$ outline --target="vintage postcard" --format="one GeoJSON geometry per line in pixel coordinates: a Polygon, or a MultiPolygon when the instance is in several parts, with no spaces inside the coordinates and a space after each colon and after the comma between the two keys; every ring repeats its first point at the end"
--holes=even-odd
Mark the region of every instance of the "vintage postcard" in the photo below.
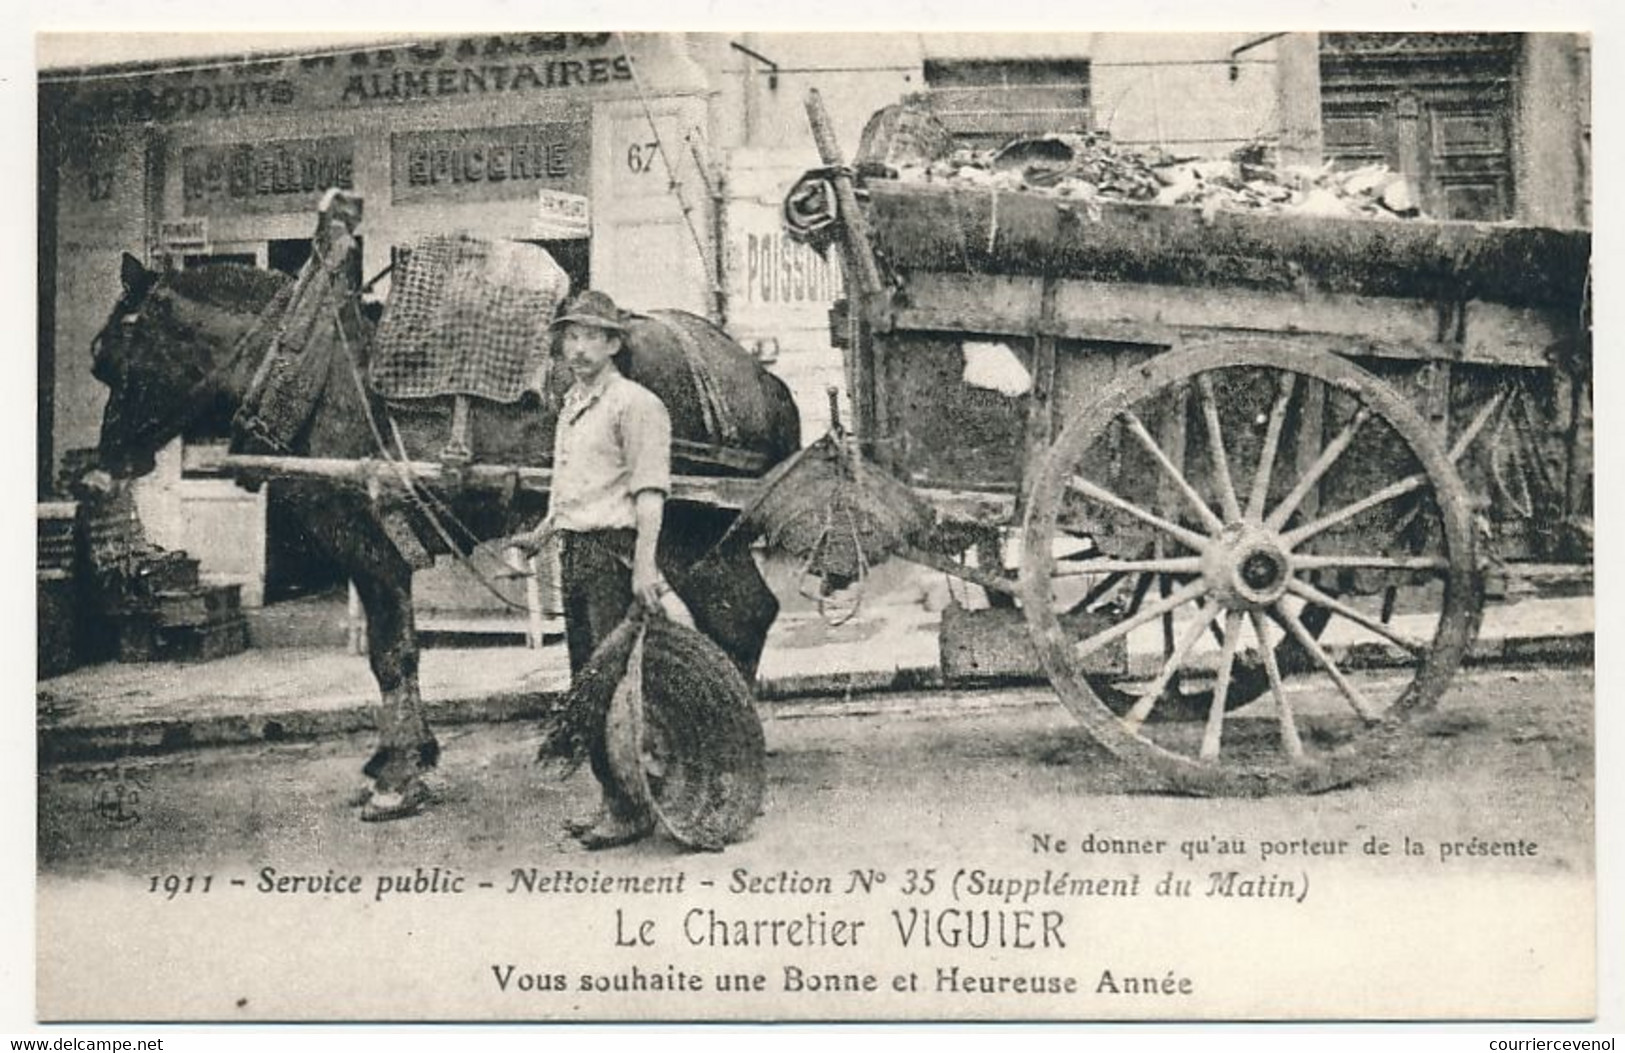
{"type": "Polygon", "coordinates": [[[1037,33],[664,31],[39,36],[35,1001],[40,1021],[1589,1021],[1597,1012],[1591,38],[1583,32],[1087,31],[1037,33]]]}

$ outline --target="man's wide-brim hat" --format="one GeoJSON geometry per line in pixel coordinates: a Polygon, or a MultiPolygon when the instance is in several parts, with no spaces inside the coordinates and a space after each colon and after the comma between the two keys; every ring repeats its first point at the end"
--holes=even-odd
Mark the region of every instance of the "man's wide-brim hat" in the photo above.
{"type": "Polygon", "coordinates": [[[580,294],[566,303],[551,323],[551,328],[573,323],[616,332],[626,332],[625,315],[607,294],[596,291],[588,291],[580,294]]]}

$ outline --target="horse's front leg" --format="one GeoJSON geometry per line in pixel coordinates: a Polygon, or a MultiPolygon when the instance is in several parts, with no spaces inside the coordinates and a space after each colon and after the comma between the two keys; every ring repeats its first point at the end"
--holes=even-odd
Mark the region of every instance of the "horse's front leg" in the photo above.
{"type": "Polygon", "coordinates": [[[363,770],[373,781],[372,792],[361,817],[371,821],[400,818],[417,813],[429,794],[420,776],[438,763],[439,745],[426,722],[418,681],[418,647],[415,635],[411,594],[411,571],[403,565],[373,573],[356,573],[355,585],[367,615],[370,664],[381,694],[377,711],[378,745],[363,770]]]}

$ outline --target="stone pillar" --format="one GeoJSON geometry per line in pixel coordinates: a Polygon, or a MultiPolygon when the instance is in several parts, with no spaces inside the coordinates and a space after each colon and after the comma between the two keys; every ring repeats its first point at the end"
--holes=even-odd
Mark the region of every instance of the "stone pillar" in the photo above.
{"type": "Polygon", "coordinates": [[[1323,160],[1319,34],[1311,32],[1288,33],[1275,43],[1277,65],[1277,111],[1279,115],[1279,150],[1282,164],[1318,166],[1323,160]]]}
{"type": "Polygon", "coordinates": [[[1516,216],[1522,222],[1555,227],[1581,227],[1590,223],[1589,135],[1590,125],[1589,42],[1577,34],[1531,33],[1525,36],[1514,115],[1514,160],[1517,201],[1516,216]]]}

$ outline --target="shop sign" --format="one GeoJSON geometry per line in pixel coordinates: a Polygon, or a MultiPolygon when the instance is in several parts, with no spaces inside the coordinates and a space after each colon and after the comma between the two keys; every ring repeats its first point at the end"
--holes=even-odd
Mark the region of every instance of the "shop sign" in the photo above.
{"type": "Polygon", "coordinates": [[[354,140],[348,137],[329,138],[186,147],[182,153],[182,179],[186,216],[279,213],[312,210],[328,188],[354,189],[354,140]]]}
{"type": "Polygon", "coordinates": [[[815,307],[823,310],[843,295],[842,276],[836,263],[784,234],[778,209],[753,212],[744,207],[733,207],[729,215],[732,266],[729,274],[731,302],[739,308],[780,308],[815,307]]]}
{"type": "Polygon", "coordinates": [[[159,237],[160,247],[166,252],[172,254],[206,252],[208,248],[208,220],[202,216],[180,220],[164,221],[160,224],[159,237]]]}
{"type": "MultiPolygon", "coordinates": [[[[225,65],[77,81],[71,75],[47,83],[47,104],[71,121],[94,124],[226,118],[307,112],[313,110],[479,99],[514,100],[632,85],[634,61],[621,35],[608,33],[518,33],[454,38],[301,57],[247,59],[225,65]]],[[[632,34],[644,51],[660,38],[647,34],[632,34]]],[[[657,68],[644,75],[658,81],[657,68]]]]}
{"type": "Polygon", "coordinates": [[[544,189],[538,192],[537,209],[533,224],[532,232],[536,237],[551,240],[564,240],[590,237],[591,229],[590,200],[586,195],[544,189]]]}
{"type": "Polygon", "coordinates": [[[442,131],[401,133],[391,136],[392,174],[392,199],[396,204],[532,199],[538,189],[558,190],[576,194],[588,188],[586,121],[442,131]]]}

